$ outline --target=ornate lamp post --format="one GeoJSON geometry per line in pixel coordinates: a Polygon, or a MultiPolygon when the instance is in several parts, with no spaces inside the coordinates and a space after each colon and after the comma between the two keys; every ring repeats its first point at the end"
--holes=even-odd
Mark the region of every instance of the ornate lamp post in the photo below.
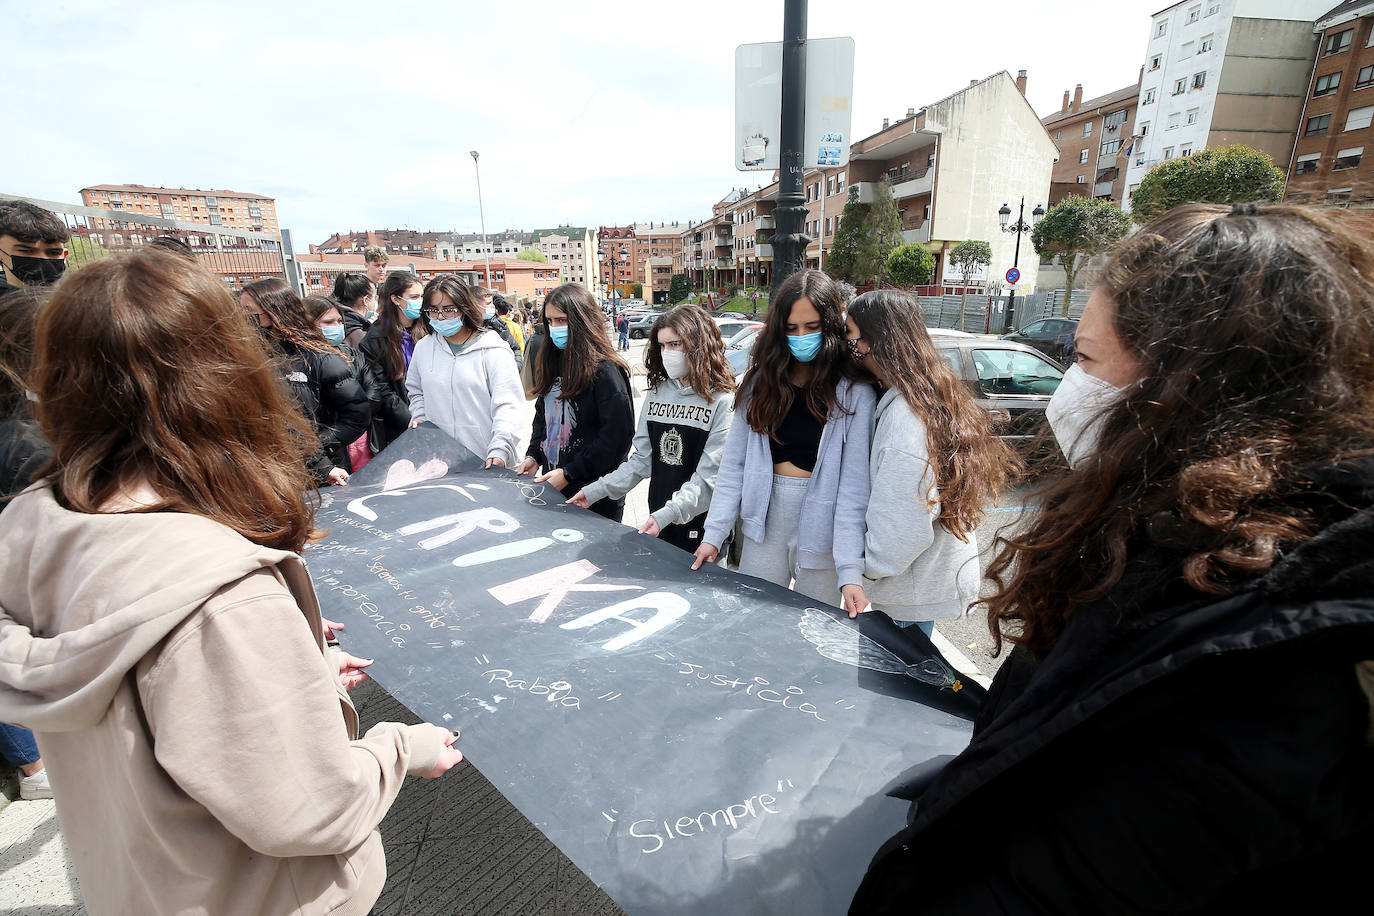
{"type": "MultiPolygon", "coordinates": [[[[1017,219],[1014,223],[1010,222],[1011,209],[1006,203],[997,211],[1002,231],[1016,233],[1016,242],[1014,254],[1013,267],[1019,272],[1019,250],[1022,233],[1031,233],[1035,222],[1045,215],[1045,210],[1040,204],[1033,209],[1031,222],[1027,223],[1024,218],[1024,195],[1020,200],[1020,205],[1017,219]]],[[[1005,333],[1013,329],[1014,313],[1014,305],[1016,286],[1012,284],[1002,332],[1005,333]]]]}

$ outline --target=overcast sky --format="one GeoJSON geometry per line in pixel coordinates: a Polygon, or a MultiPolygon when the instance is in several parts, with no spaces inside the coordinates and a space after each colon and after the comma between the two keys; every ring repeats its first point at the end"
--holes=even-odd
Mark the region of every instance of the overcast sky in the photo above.
{"type": "MultiPolygon", "coordinates": [[[[275,197],[282,226],[293,229],[299,250],[335,231],[385,227],[476,231],[479,217],[471,149],[480,150],[487,230],[702,218],[731,187],[756,187],[768,176],[732,168],[734,47],[782,37],[782,0],[435,2],[186,2],[103,0],[0,1],[6,28],[5,140],[0,145],[0,192],[79,203],[79,188],[102,182],[247,190],[275,197]]],[[[1059,109],[1063,91],[1083,82],[1085,99],[1135,83],[1146,45],[1150,17],[1166,0],[1121,0],[1089,6],[1067,0],[983,0],[937,5],[871,0],[810,0],[809,37],[852,36],[857,44],[853,137],[1000,70],[1029,70],[1029,99],[1040,116],[1059,109]]]]}

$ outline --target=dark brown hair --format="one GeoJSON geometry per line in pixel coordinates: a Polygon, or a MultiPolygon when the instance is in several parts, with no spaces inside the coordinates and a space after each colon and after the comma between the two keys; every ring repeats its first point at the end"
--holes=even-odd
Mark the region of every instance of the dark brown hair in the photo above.
{"type": "MultiPolygon", "coordinates": [[[[335,310],[342,320],[344,310],[336,300],[331,297],[318,294],[312,294],[305,297],[303,304],[307,317],[312,327],[323,340],[323,333],[317,326],[320,319],[330,310],[335,310]]],[[[334,345],[330,344],[331,349],[348,363],[352,361],[345,357],[342,351],[334,345]]]]}
{"type": "Polygon", "coordinates": [[[162,501],[141,511],[172,510],[208,517],[267,547],[300,551],[311,532],[313,486],[302,459],[318,443],[223,282],[203,268],[160,250],[102,257],[59,285],[39,318],[31,384],[39,399],[34,411],[55,453],[48,469],[58,501],[71,510],[93,513],[126,488],[147,483],[162,501]]]}
{"type": "Polygon", "coordinates": [[[836,404],[836,389],[842,377],[853,372],[845,341],[846,331],[840,292],[832,278],[817,270],[805,269],[792,274],[780,284],[771,304],[765,326],[757,336],[750,367],[740,386],[750,393],[746,419],[751,429],[771,437],[787,415],[793,400],[791,374],[797,365],[808,365],[809,373],[805,388],[808,410],[819,420],[825,422],[836,404]],[[791,353],[786,328],[793,304],[802,298],[808,298],[820,316],[822,339],[820,351],[810,363],[800,364],[791,353]]]}
{"type": "Polygon", "coordinates": [[[323,353],[338,353],[335,349],[326,342],[307,315],[301,297],[281,278],[267,278],[250,283],[243,288],[243,294],[248,295],[272,320],[273,326],[264,330],[273,338],[283,340],[302,349],[323,353]]]}
{"type": "Polygon", "coordinates": [[[365,263],[381,263],[383,266],[389,262],[389,255],[384,249],[378,246],[368,246],[364,248],[363,255],[365,263]]]}
{"type": "Polygon", "coordinates": [[[363,273],[345,272],[340,274],[335,278],[332,296],[341,310],[348,310],[360,314],[362,310],[357,307],[359,302],[374,292],[375,286],[371,280],[363,273]]]}
{"type": "MultiPolygon", "coordinates": [[[[402,333],[405,329],[401,322],[402,307],[394,302],[394,296],[403,298],[412,286],[423,286],[422,281],[415,275],[402,271],[393,271],[382,282],[378,296],[378,321],[381,325],[384,341],[382,353],[388,378],[394,380],[404,379],[406,373],[402,345],[402,333]]],[[[413,320],[410,331],[413,340],[417,342],[428,332],[422,316],[413,320]]]]}
{"type": "Polygon", "coordinates": [[[59,242],[66,243],[71,237],[71,231],[60,218],[50,211],[23,200],[0,201],[0,235],[9,235],[22,242],[33,243],[40,241],[54,243],[59,242]]]}
{"type": "Polygon", "coordinates": [[[1141,377],[1101,419],[1100,449],[1076,467],[1049,481],[1040,496],[1043,507],[1024,532],[997,538],[1000,550],[987,571],[1000,590],[986,602],[997,649],[1003,637],[1043,657],[1076,609],[1103,597],[1119,582],[1132,551],[1148,545],[1175,559],[1177,575],[1200,594],[1228,594],[1268,570],[1283,549],[1310,537],[1321,522],[1310,514],[1310,474],[1333,462],[1374,452],[1374,263],[1368,219],[1345,212],[1278,206],[1192,204],[1166,212],[1123,241],[1106,267],[1100,289],[1114,307],[1113,326],[1126,349],[1140,361],[1141,377]]]}
{"type": "Polygon", "coordinates": [[[557,377],[562,376],[561,397],[565,400],[578,396],[590,386],[602,362],[612,361],[628,373],[628,368],[616,351],[606,330],[605,317],[590,292],[580,284],[568,283],[554,289],[545,299],[542,321],[546,342],[539,350],[536,363],[535,384],[537,396],[547,395],[557,377]],[[569,332],[566,349],[561,350],[551,343],[546,309],[551,306],[567,314],[569,332]]]}
{"type": "Polygon", "coordinates": [[[990,417],[937,351],[927,331],[918,303],[905,291],[886,289],[861,294],[849,304],[848,312],[870,349],[868,360],[887,385],[899,392],[907,406],[925,424],[928,450],[940,507],[939,523],[954,536],[967,541],[998,494],[1016,473],[1019,464],[1007,446],[993,435],[990,417]]]}
{"type": "Polygon", "coordinates": [[[659,329],[668,328],[676,332],[683,342],[683,351],[688,359],[688,372],[682,379],[710,404],[714,394],[733,391],[735,384],[733,373],[725,355],[724,343],[717,325],[703,309],[695,305],[679,305],[662,314],[651,327],[644,358],[648,384],[651,389],[668,379],[662,360],[662,349],[658,339],[659,329]]]}
{"type": "Polygon", "coordinates": [[[440,293],[448,297],[459,311],[464,327],[475,331],[481,329],[483,318],[483,309],[472,292],[471,288],[458,276],[451,274],[440,274],[431,279],[424,289],[421,321],[426,333],[435,333],[429,321],[428,311],[434,303],[435,296],[440,293]]]}
{"type": "Polygon", "coordinates": [[[31,365],[37,316],[53,291],[51,286],[23,288],[0,297],[0,419],[28,415],[27,377],[31,365]]]}

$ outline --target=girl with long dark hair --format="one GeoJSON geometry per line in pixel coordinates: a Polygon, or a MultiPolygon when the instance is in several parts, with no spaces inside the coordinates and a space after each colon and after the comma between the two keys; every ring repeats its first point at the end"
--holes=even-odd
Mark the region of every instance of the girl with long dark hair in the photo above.
{"type": "Polygon", "coordinates": [[[428,333],[415,346],[406,381],[413,427],[428,419],[478,457],[486,459],[486,466],[510,467],[515,462],[524,399],[516,364],[504,342],[495,332],[483,328],[481,307],[467,285],[456,276],[444,273],[432,279],[424,289],[422,321],[428,333]]]}
{"type": "Polygon", "coordinates": [[[879,852],[852,906],[855,913],[943,913],[1022,912],[1283,912],[1309,907],[1313,887],[1332,900],[1361,898],[1374,839],[1373,749],[1370,736],[1374,673],[1374,268],[1369,221],[1339,210],[1193,204],[1170,210],[1122,241],[1075,330],[1077,358],[1049,403],[1048,420],[1070,463],[1038,492],[1039,511],[1003,536],[987,572],[998,588],[986,601],[994,643],[1016,646],[997,674],[968,748],[924,787],[912,825],[879,852]]]}
{"type": "MultiPolygon", "coordinates": [[[[592,295],[582,285],[569,283],[556,288],[545,299],[541,326],[546,341],[535,350],[535,413],[527,455],[518,472],[526,476],[543,472],[536,482],[548,482],[566,496],[574,496],[580,489],[617,468],[627,455],[634,435],[634,419],[628,368],[617,355],[606,332],[604,318],[592,295]]],[[[618,522],[623,517],[624,499],[606,497],[590,504],[592,511],[618,522]]]]}
{"type": "Polygon", "coordinates": [[[607,498],[621,498],[647,477],[650,481],[648,500],[652,513],[639,530],[691,552],[698,547],[733,414],[734,381],[717,325],[697,306],[680,305],[659,316],[652,327],[644,361],[647,370],[649,390],[639,418],[632,455],[614,471],[585,486],[568,501],[583,508],[607,498]]]}
{"type": "Polygon", "coordinates": [[[414,275],[404,271],[392,271],[384,280],[378,294],[379,313],[358,348],[368,381],[365,386],[374,396],[374,412],[369,437],[370,448],[374,456],[410,427],[411,415],[406,383],[406,375],[416,342],[427,333],[422,317],[424,284],[414,275]]]}
{"type": "Polygon", "coordinates": [[[1007,446],[993,435],[989,415],[975,402],[970,391],[937,352],[926,329],[918,303],[907,293],[896,290],[878,290],[859,295],[847,308],[847,341],[852,357],[880,386],[870,458],[870,486],[877,499],[870,499],[867,511],[863,581],[843,588],[844,605],[852,618],[871,604],[900,623],[915,623],[929,636],[935,620],[963,616],[979,596],[980,570],[975,529],[1018,464],[1007,446]]]}
{"type": "Polygon", "coordinates": [[[317,598],[299,553],[312,535],[315,495],[299,451],[313,435],[221,279],[171,253],[148,250],[96,260],[59,285],[39,318],[33,367],[27,379],[53,459],[38,481],[0,513],[0,716],[33,728],[51,779],[63,833],[86,899],[111,913],[210,912],[231,916],[368,911],[381,893],[387,871],[378,826],[409,774],[436,778],[461,759],[449,730],[426,724],[379,723],[361,737],[347,688],[361,680],[365,661],[326,649],[317,598]]]}
{"type": "Polygon", "coordinates": [[[339,303],[345,329],[345,341],[352,349],[359,347],[371,324],[370,314],[377,308],[377,287],[365,273],[344,272],[336,278],[333,289],[333,298],[339,303]]]}
{"type": "Polygon", "coordinates": [[[345,484],[353,468],[346,447],[366,431],[371,417],[371,404],[349,365],[333,346],[327,343],[308,317],[300,297],[286,282],[272,277],[246,285],[239,301],[274,358],[280,373],[319,438],[320,446],[306,461],[317,484],[345,484]]]}
{"type": "Polygon", "coordinates": [[[859,586],[863,577],[864,519],[869,497],[869,443],[875,399],[872,385],[855,379],[845,340],[844,304],[834,281],[819,271],[802,269],[780,284],[737,398],[736,414],[746,422],[732,425],[701,545],[697,548],[694,568],[713,560],[738,517],[742,522],[744,540],[739,571],[788,586],[817,600],[838,605],[842,586],[859,586]]]}

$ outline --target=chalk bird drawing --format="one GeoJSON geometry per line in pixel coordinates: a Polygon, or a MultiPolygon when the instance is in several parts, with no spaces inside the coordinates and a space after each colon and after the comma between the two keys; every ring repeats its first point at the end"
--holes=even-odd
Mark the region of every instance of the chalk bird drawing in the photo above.
{"type": "Polygon", "coordinates": [[[813,644],[821,655],[833,661],[879,672],[911,677],[923,683],[957,692],[964,687],[959,675],[939,658],[927,656],[915,663],[909,664],[875,640],[862,634],[856,627],[815,609],[807,609],[799,622],[799,628],[804,637],[813,644]]]}

